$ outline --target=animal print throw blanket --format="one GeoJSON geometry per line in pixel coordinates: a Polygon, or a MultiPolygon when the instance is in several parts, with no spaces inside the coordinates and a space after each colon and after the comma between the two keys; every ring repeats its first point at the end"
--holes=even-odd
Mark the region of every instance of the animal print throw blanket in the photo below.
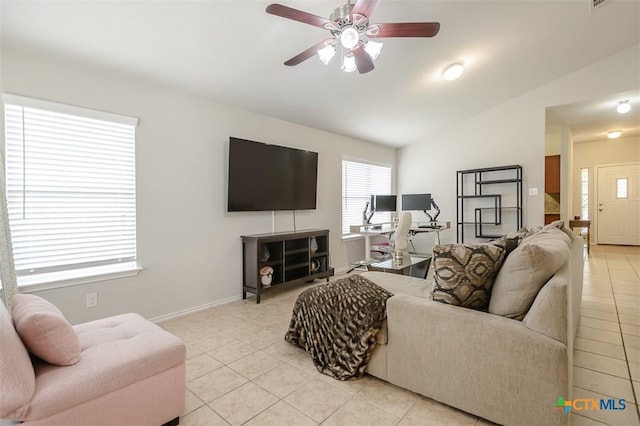
{"type": "Polygon", "coordinates": [[[393,294],[378,286],[372,282],[358,275],[314,287],[305,291],[299,295],[293,309],[292,316],[285,340],[305,350],[310,354],[317,369],[321,372],[340,380],[345,380],[362,376],[375,346],[376,336],[386,316],[386,302],[393,294]]]}

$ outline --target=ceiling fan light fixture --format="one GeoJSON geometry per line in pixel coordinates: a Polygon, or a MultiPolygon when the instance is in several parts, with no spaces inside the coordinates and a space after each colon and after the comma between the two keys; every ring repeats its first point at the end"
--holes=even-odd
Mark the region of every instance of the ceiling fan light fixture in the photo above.
{"type": "Polygon", "coordinates": [[[403,22],[370,24],[370,17],[381,0],[353,0],[346,3],[334,10],[329,19],[297,9],[277,3],[270,4],[265,8],[268,14],[310,25],[329,31],[332,37],[317,43],[284,62],[285,66],[295,66],[318,54],[323,63],[327,64],[338,49],[343,58],[341,67],[343,71],[351,72],[357,69],[360,74],[365,74],[375,69],[374,60],[381,53],[382,43],[369,42],[369,38],[404,38],[409,37],[428,38],[436,36],[440,29],[440,22],[403,22]],[[328,43],[333,46],[333,52],[327,47],[328,43]]]}
{"type": "Polygon", "coordinates": [[[330,62],[334,55],[335,55],[336,51],[335,47],[331,44],[327,44],[327,45],[317,51],[317,53],[321,61],[326,65],[330,62]]]}
{"type": "Polygon", "coordinates": [[[369,54],[372,59],[373,60],[374,60],[378,57],[381,52],[383,45],[383,43],[377,42],[370,40],[366,42],[364,46],[364,50],[369,54]]]}
{"type": "Polygon", "coordinates": [[[448,81],[452,81],[457,79],[463,74],[464,70],[464,65],[458,62],[450,65],[444,69],[442,75],[444,79],[448,81]]]}
{"type": "Polygon", "coordinates": [[[622,131],[620,130],[615,130],[607,133],[607,137],[610,139],[614,139],[618,138],[622,135],[622,131]]]}
{"type": "Polygon", "coordinates": [[[346,27],[348,28],[343,29],[340,35],[340,41],[343,47],[347,49],[351,49],[355,48],[358,44],[359,40],[359,36],[358,32],[355,28],[351,27],[346,27]]]}
{"type": "Polygon", "coordinates": [[[354,55],[350,52],[348,52],[344,54],[342,67],[341,68],[342,71],[347,72],[352,72],[356,70],[357,68],[354,55]]]}
{"type": "Polygon", "coordinates": [[[629,100],[625,100],[623,101],[619,101],[618,105],[616,109],[618,113],[623,114],[624,114],[630,111],[631,109],[630,101],[629,100]]]}

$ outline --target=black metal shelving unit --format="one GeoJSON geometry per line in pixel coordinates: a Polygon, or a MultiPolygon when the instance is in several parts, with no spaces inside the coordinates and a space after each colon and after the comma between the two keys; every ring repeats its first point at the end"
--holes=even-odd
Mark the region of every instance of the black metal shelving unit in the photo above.
{"type": "Polygon", "coordinates": [[[522,166],[518,165],[503,166],[457,171],[457,243],[465,242],[465,235],[473,228],[473,236],[476,240],[481,239],[488,240],[495,239],[521,228],[523,223],[523,217],[522,166]]]}

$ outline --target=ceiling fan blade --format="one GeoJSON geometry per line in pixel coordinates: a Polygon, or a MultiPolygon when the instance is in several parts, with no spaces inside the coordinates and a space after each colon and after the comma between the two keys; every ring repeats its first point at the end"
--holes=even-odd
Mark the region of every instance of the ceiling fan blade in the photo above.
{"type": "Polygon", "coordinates": [[[320,42],[288,60],[284,64],[288,66],[295,66],[308,59],[315,55],[317,51],[326,45],[326,43],[331,41],[334,39],[328,39],[320,42]]]}
{"type": "Polygon", "coordinates": [[[266,9],[267,13],[289,19],[315,26],[322,28],[326,28],[327,25],[331,28],[337,28],[333,22],[325,18],[279,4],[270,4],[266,9]]]}
{"type": "Polygon", "coordinates": [[[434,37],[439,31],[440,27],[440,23],[434,22],[432,23],[392,23],[370,24],[366,32],[367,36],[372,38],[395,37],[434,37]]]}
{"type": "Polygon", "coordinates": [[[373,70],[374,66],[373,61],[368,53],[364,49],[362,46],[358,46],[357,48],[353,50],[356,66],[360,74],[364,74],[373,70]]]}
{"type": "Polygon", "coordinates": [[[369,17],[373,12],[381,0],[358,0],[351,12],[353,14],[360,14],[369,17]]]}

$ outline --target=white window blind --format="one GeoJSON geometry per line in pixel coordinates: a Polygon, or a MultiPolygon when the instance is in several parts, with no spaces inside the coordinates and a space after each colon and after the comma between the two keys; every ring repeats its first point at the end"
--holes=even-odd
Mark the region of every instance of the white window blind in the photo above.
{"type": "Polygon", "coordinates": [[[130,262],[136,260],[135,135],[136,119],[5,94],[3,98],[5,109],[5,138],[8,210],[17,276],[21,276],[130,262]]]}
{"type": "MultiPolygon", "coordinates": [[[[391,194],[391,167],[370,164],[359,162],[342,160],[342,235],[346,235],[350,233],[348,228],[352,225],[358,225],[363,223],[363,212],[367,203],[370,199],[371,194],[382,195],[386,195],[391,194]]],[[[391,212],[381,212],[374,215],[372,222],[387,222],[391,221],[391,212]]]]}

